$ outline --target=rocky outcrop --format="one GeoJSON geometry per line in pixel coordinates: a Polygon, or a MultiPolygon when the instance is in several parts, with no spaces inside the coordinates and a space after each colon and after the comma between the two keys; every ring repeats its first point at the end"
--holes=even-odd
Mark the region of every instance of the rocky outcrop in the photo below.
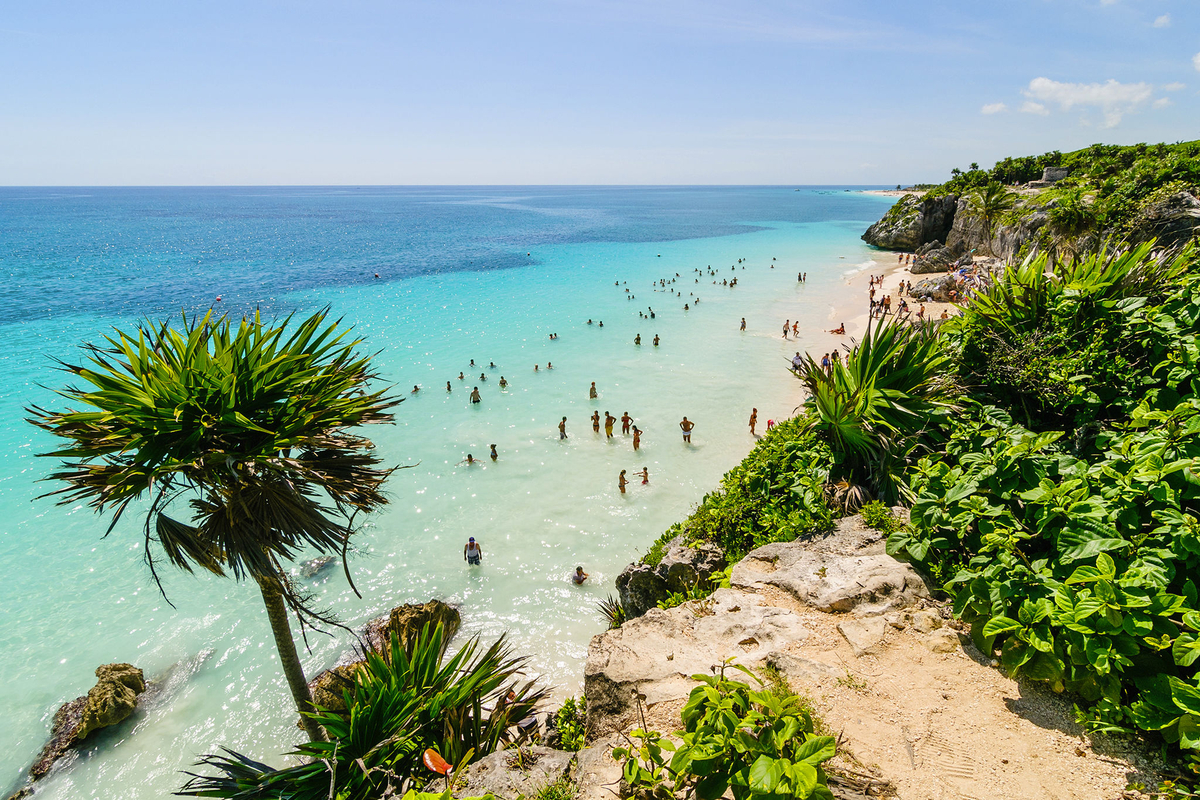
{"type": "Polygon", "coordinates": [[[301,578],[311,579],[321,575],[336,565],[337,559],[332,556],[321,556],[302,563],[299,570],[301,578]]]}
{"type": "MultiPolygon", "coordinates": [[[[390,646],[390,639],[392,632],[396,633],[403,646],[428,623],[442,623],[447,639],[452,638],[460,627],[460,615],[458,610],[439,600],[432,600],[423,604],[408,604],[396,607],[387,615],[369,621],[362,632],[362,642],[365,647],[382,652],[390,646]]],[[[347,709],[343,699],[343,691],[352,686],[358,667],[363,663],[361,650],[354,650],[349,652],[337,665],[318,674],[310,680],[309,687],[315,705],[328,710],[343,712],[347,709]]]]}
{"type": "Polygon", "coordinates": [[[923,279],[914,284],[908,293],[910,297],[922,302],[951,302],[950,292],[957,291],[957,281],[954,275],[944,274],[936,277],[923,279]]]}
{"type": "Polygon", "coordinates": [[[953,251],[989,254],[1005,260],[1014,260],[1024,247],[1027,251],[1036,250],[1036,246],[1026,247],[1040,238],[1041,230],[1049,221],[1048,211],[1054,206],[1054,200],[1042,202],[1035,196],[1019,200],[1011,215],[1004,216],[1007,221],[996,223],[990,238],[986,234],[983,221],[968,212],[969,201],[965,197],[959,200],[952,227],[946,238],[946,245],[953,251]]]}
{"type": "Polygon", "coordinates": [[[95,671],[97,682],[86,695],[66,703],[57,710],[53,719],[51,737],[30,769],[30,776],[34,781],[43,777],[58,759],[97,730],[117,724],[131,715],[138,705],[138,698],[146,689],[143,671],[125,662],[99,666],[95,671]]]}
{"type": "Polygon", "coordinates": [[[918,249],[911,270],[911,274],[943,273],[970,264],[972,258],[971,254],[966,252],[960,241],[953,246],[942,246],[940,242],[935,241],[927,244],[918,249]]]}
{"type": "Polygon", "coordinates": [[[567,777],[575,758],[575,754],[538,745],[496,751],[472,763],[465,773],[462,784],[456,787],[455,794],[460,797],[479,797],[490,793],[500,800],[518,800],[522,798],[536,798],[541,789],[567,777]]]}
{"type": "Polygon", "coordinates": [[[1180,245],[1194,237],[1200,236],[1200,200],[1190,192],[1182,191],[1171,195],[1153,204],[1138,215],[1134,222],[1130,238],[1133,243],[1139,243],[1157,238],[1159,246],[1172,247],[1180,245]]]}
{"type": "Polygon", "coordinates": [[[725,568],[726,560],[723,551],[713,543],[702,543],[696,546],[689,546],[680,535],[669,543],[663,556],[657,565],[636,562],[627,566],[617,578],[616,583],[621,603],[628,617],[638,617],[655,607],[672,592],[682,593],[709,579],[712,574],[725,568]]]}
{"type": "Polygon", "coordinates": [[[819,658],[791,656],[788,651],[815,638],[804,609],[850,615],[856,618],[876,617],[903,609],[928,597],[927,587],[911,567],[884,554],[882,537],[851,519],[841,521],[836,531],[804,541],[770,544],[752,551],[731,571],[731,588],[717,590],[706,600],[692,601],[668,610],[655,608],[591,639],[584,678],[589,738],[621,730],[633,721],[636,710],[634,690],[641,694],[647,707],[684,699],[695,684],[690,675],[702,673],[730,658],[743,665],[760,666],[765,663],[812,674],[831,674],[840,668],[819,658]]]}
{"type": "Polygon", "coordinates": [[[904,195],[879,221],[868,228],[861,238],[869,244],[883,249],[913,251],[922,245],[934,241],[945,241],[953,223],[958,202],[957,194],[933,198],[922,198],[915,195],[904,195]]]}

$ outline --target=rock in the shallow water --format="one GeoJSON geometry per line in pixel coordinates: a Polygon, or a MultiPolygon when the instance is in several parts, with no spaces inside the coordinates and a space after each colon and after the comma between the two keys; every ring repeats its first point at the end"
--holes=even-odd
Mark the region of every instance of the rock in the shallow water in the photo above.
{"type": "Polygon", "coordinates": [[[332,556],[323,556],[303,562],[300,567],[300,577],[310,579],[316,577],[332,567],[337,563],[337,559],[332,556]]]}
{"type": "Polygon", "coordinates": [[[935,240],[944,241],[953,224],[958,198],[955,194],[929,199],[906,194],[890,209],[880,221],[870,226],[861,238],[869,244],[886,249],[912,251],[924,244],[935,240]]]}
{"type": "Polygon", "coordinates": [[[439,600],[432,600],[423,604],[407,604],[394,608],[387,617],[379,617],[368,623],[364,631],[364,639],[372,649],[382,650],[388,647],[391,633],[395,632],[398,636],[401,644],[405,644],[427,624],[436,624],[440,622],[443,626],[446,639],[452,638],[459,628],[461,619],[458,610],[439,600]]]}
{"type": "Polygon", "coordinates": [[[658,564],[652,565],[639,562],[628,565],[616,579],[616,585],[621,603],[628,617],[636,617],[655,607],[672,592],[682,593],[707,580],[713,574],[727,566],[723,551],[715,544],[706,542],[693,546],[686,544],[683,536],[679,536],[668,543],[665,553],[658,564]]]}
{"type": "Polygon", "coordinates": [[[521,797],[534,799],[541,789],[565,777],[570,769],[575,757],[574,753],[535,745],[494,752],[472,763],[466,771],[464,784],[455,791],[459,797],[474,797],[492,793],[499,800],[516,800],[521,797]]]}
{"type": "Polygon", "coordinates": [[[30,775],[35,780],[44,776],[55,762],[73,746],[95,731],[121,722],[136,710],[139,695],[145,691],[146,685],[142,670],[125,663],[113,663],[96,668],[97,683],[87,694],[61,706],[54,715],[50,739],[30,769],[30,775]]]}

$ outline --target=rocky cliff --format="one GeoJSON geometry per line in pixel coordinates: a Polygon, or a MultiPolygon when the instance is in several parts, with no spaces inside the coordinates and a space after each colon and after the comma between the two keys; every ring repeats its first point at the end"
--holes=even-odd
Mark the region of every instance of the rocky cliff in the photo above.
{"type": "Polygon", "coordinates": [[[913,251],[922,245],[936,240],[944,242],[953,224],[959,197],[951,195],[928,199],[909,194],[902,197],[884,216],[880,221],[872,225],[861,237],[867,243],[883,249],[913,251]]]}

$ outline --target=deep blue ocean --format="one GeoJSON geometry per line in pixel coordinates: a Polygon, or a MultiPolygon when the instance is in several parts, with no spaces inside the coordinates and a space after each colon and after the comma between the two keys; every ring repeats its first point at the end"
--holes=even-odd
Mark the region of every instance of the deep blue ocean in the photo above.
{"type": "MultiPolygon", "coordinates": [[[[337,569],[304,587],[354,627],[400,603],[440,597],[463,611],[463,634],[492,638],[503,632],[559,696],[578,692],[588,640],[604,627],[594,604],[612,592],[616,574],[697,502],[754,445],[745,423],[752,405],[763,421],[792,415],[801,398],[785,366],[793,351],[832,346],[826,330],[845,320],[848,277],[877,265],[859,236],[893,201],[836,187],[575,187],[365,188],[0,188],[0,269],[7,280],[0,310],[0,565],[0,673],[9,715],[0,732],[0,792],[15,788],[46,738],[55,708],[90,688],[97,665],[124,660],[142,668],[155,687],[132,719],[102,734],[43,782],[43,798],[161,798],[178,788],[195,757],[225,745],[275,765],[299,735],[256,589],[225,580],[167,572],[165,603],[143,562],[142,537],[134,513],[104,539],[107,519],[42,498],[53,461],[36,457],[54,444],[24,420],[24,407],[64,405],[53,392],[67,377],[54,366],[113,328],[210,309],[237,315],[259,308],[269,316],[329,306],[364,335],[382,376],[404,390],[396,424],[369,431],[388,463],[418,465],[396,473],[387,486],[392,503],[364,525],[349,563],[364,598],[356,598],[337,569]],[[595,411],[629,412],[647,433],[637,454],[627,438],[594,436],[586,419],[595,411]],[[483,567],[466,569],[460,551],[468,534],[484,544],[483,567]],[[616,474],[646,467],[651,481],[619,494],[616,474]],[[469,469],[458,462],[494,443],[501,458],[469,469]],[[683,413],[697,423],[692,445],[683,444],[677,426],[683,413]],[[802,321],[799,342],[779,336],[784,319],[802,321]],[[582,588],[567,579],[578,563],[593,576],[582,588]],[[560,442],[555,424],[567,414],[570,437],[560,442]],[[485,402],[472,407],[466,396],[478,384],[485,402]]],[[[337,632],[313,637],[303,660],[309,674],[331,665],[352,642],[337,632]]]]}

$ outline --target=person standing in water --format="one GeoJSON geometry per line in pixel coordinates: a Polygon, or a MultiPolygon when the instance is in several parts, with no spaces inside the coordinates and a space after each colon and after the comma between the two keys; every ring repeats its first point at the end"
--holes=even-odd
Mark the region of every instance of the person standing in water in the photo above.
{"type": "Polygon", "coordinates": [[[740,330],[745,332],[746,328],[746,320],[743,316],[743,318],[741,318],[740,330]]]}
{"type": "Polygon", "coordinates": [[[648,467],[643,467],[643,470],[639,473],[634,473],[642,476],[642,485],[648,485],[649,480],[649,476],[648,467]]]}
{"type": "Polygon", "coordinates": [[[498,460],[497,445],[492,443],[490,446],[490,457],[494,462],[498,460]]]}
{"type": "Polygon", "coordinates": [[[618,479],[618,484],[620,493],[625,494],[626,492],[627,481],[626,476],[626,470],[622,469],[620,473],[618,479]]]}
{"type": "Polygon", "coordinates": [[[589,574],[583,571],[582,566],[577,566],[576,570],[572,577],[573,582],[577,585],[581,585],[586,581],[589,576],[589,574]]]}
{"type": "Polygon", "coordinates": [[[564,440],[567,438],[566,427],[566,423],[567,417],[563,416],[558,426],[559,431],[560,435],[560,440],[564,440]]]}
{"type": "Polygon", "coordinates": [[[482,557],[482,550],[480,545],[476,542],[474,537],[469,537],[469,541],[464,547],[464,560],[470,565],[480,565],[482,557]]]}
{"type": "Polygon", "coordinates": [[[599,412],[597,409],[591,417],[593,426],[594,433],[599,433],[600,429],[600,421],[599,412]]]}
{"type": "Polygon", "coordinates": [[[450,381],[447,381],[446,388],[448,392],[452,392],[452,386],[450,381]]]}
{"type": "Polygon", "coordinates": [[[653,346],[658,347],[660,342],[660,337],[656,334],[653,340],[653,346]]]}
{"type": "Polygon", "coordinates": [[[691,442],[691,432],[695,426],[695,423],[691,422],[685,415],[680,424],[683,436],[683,440],[686,444],[691,442]]]}
{"type": "Polygon", "coordinates": [[[757,421],[757,409],[752,407],[752,412],[749,419],[749,425],[750,431],[752,435],[757,435],[755,430],[757,421]]]}
{"type": "Polygon", "coordinates": [[[481,399],[478,387],[476,386],[473,390],[470,396],[470,402],[473,404],[477,404],[481,402],[481,399]]]}
{"type": "Polygon", "coordinates": [[[630,431],[630,427],[632,423],[632,418],[626,410],[621,417],[622,427],[622,435],[628,435],[630,431]]]}
{"type": "Polygon", "coordinates": [[[641,345],[641,337],[639,332],[635,337],[634,343],[637,347],[641,345]]]}
{"type": "Polygon", "coordinates": [[[633,430],[633,448],[636,453],[640,448],[640,444],[642,431],[634,425],[633,430]]]}
{"type": "Polygon", "coordinates": [[[613,427],[616,421],[616,418],[606,411],[605,414],[604,426],[605,426],[606,437],[611,439],[613,435],[613,427]]]}
{"type": "Polygon", "coordinates": [[[589,399],[597,399],[598,395],[598,392],[596,388],[595,382],[593,381],[590,386],[589,393],[589,399]]]}
{"type": "Polygon", "coordinates": [[[499,384],[500,388],[503,389],[507,388],[508,384],[503,374],[500,379],[499,384]]]}

